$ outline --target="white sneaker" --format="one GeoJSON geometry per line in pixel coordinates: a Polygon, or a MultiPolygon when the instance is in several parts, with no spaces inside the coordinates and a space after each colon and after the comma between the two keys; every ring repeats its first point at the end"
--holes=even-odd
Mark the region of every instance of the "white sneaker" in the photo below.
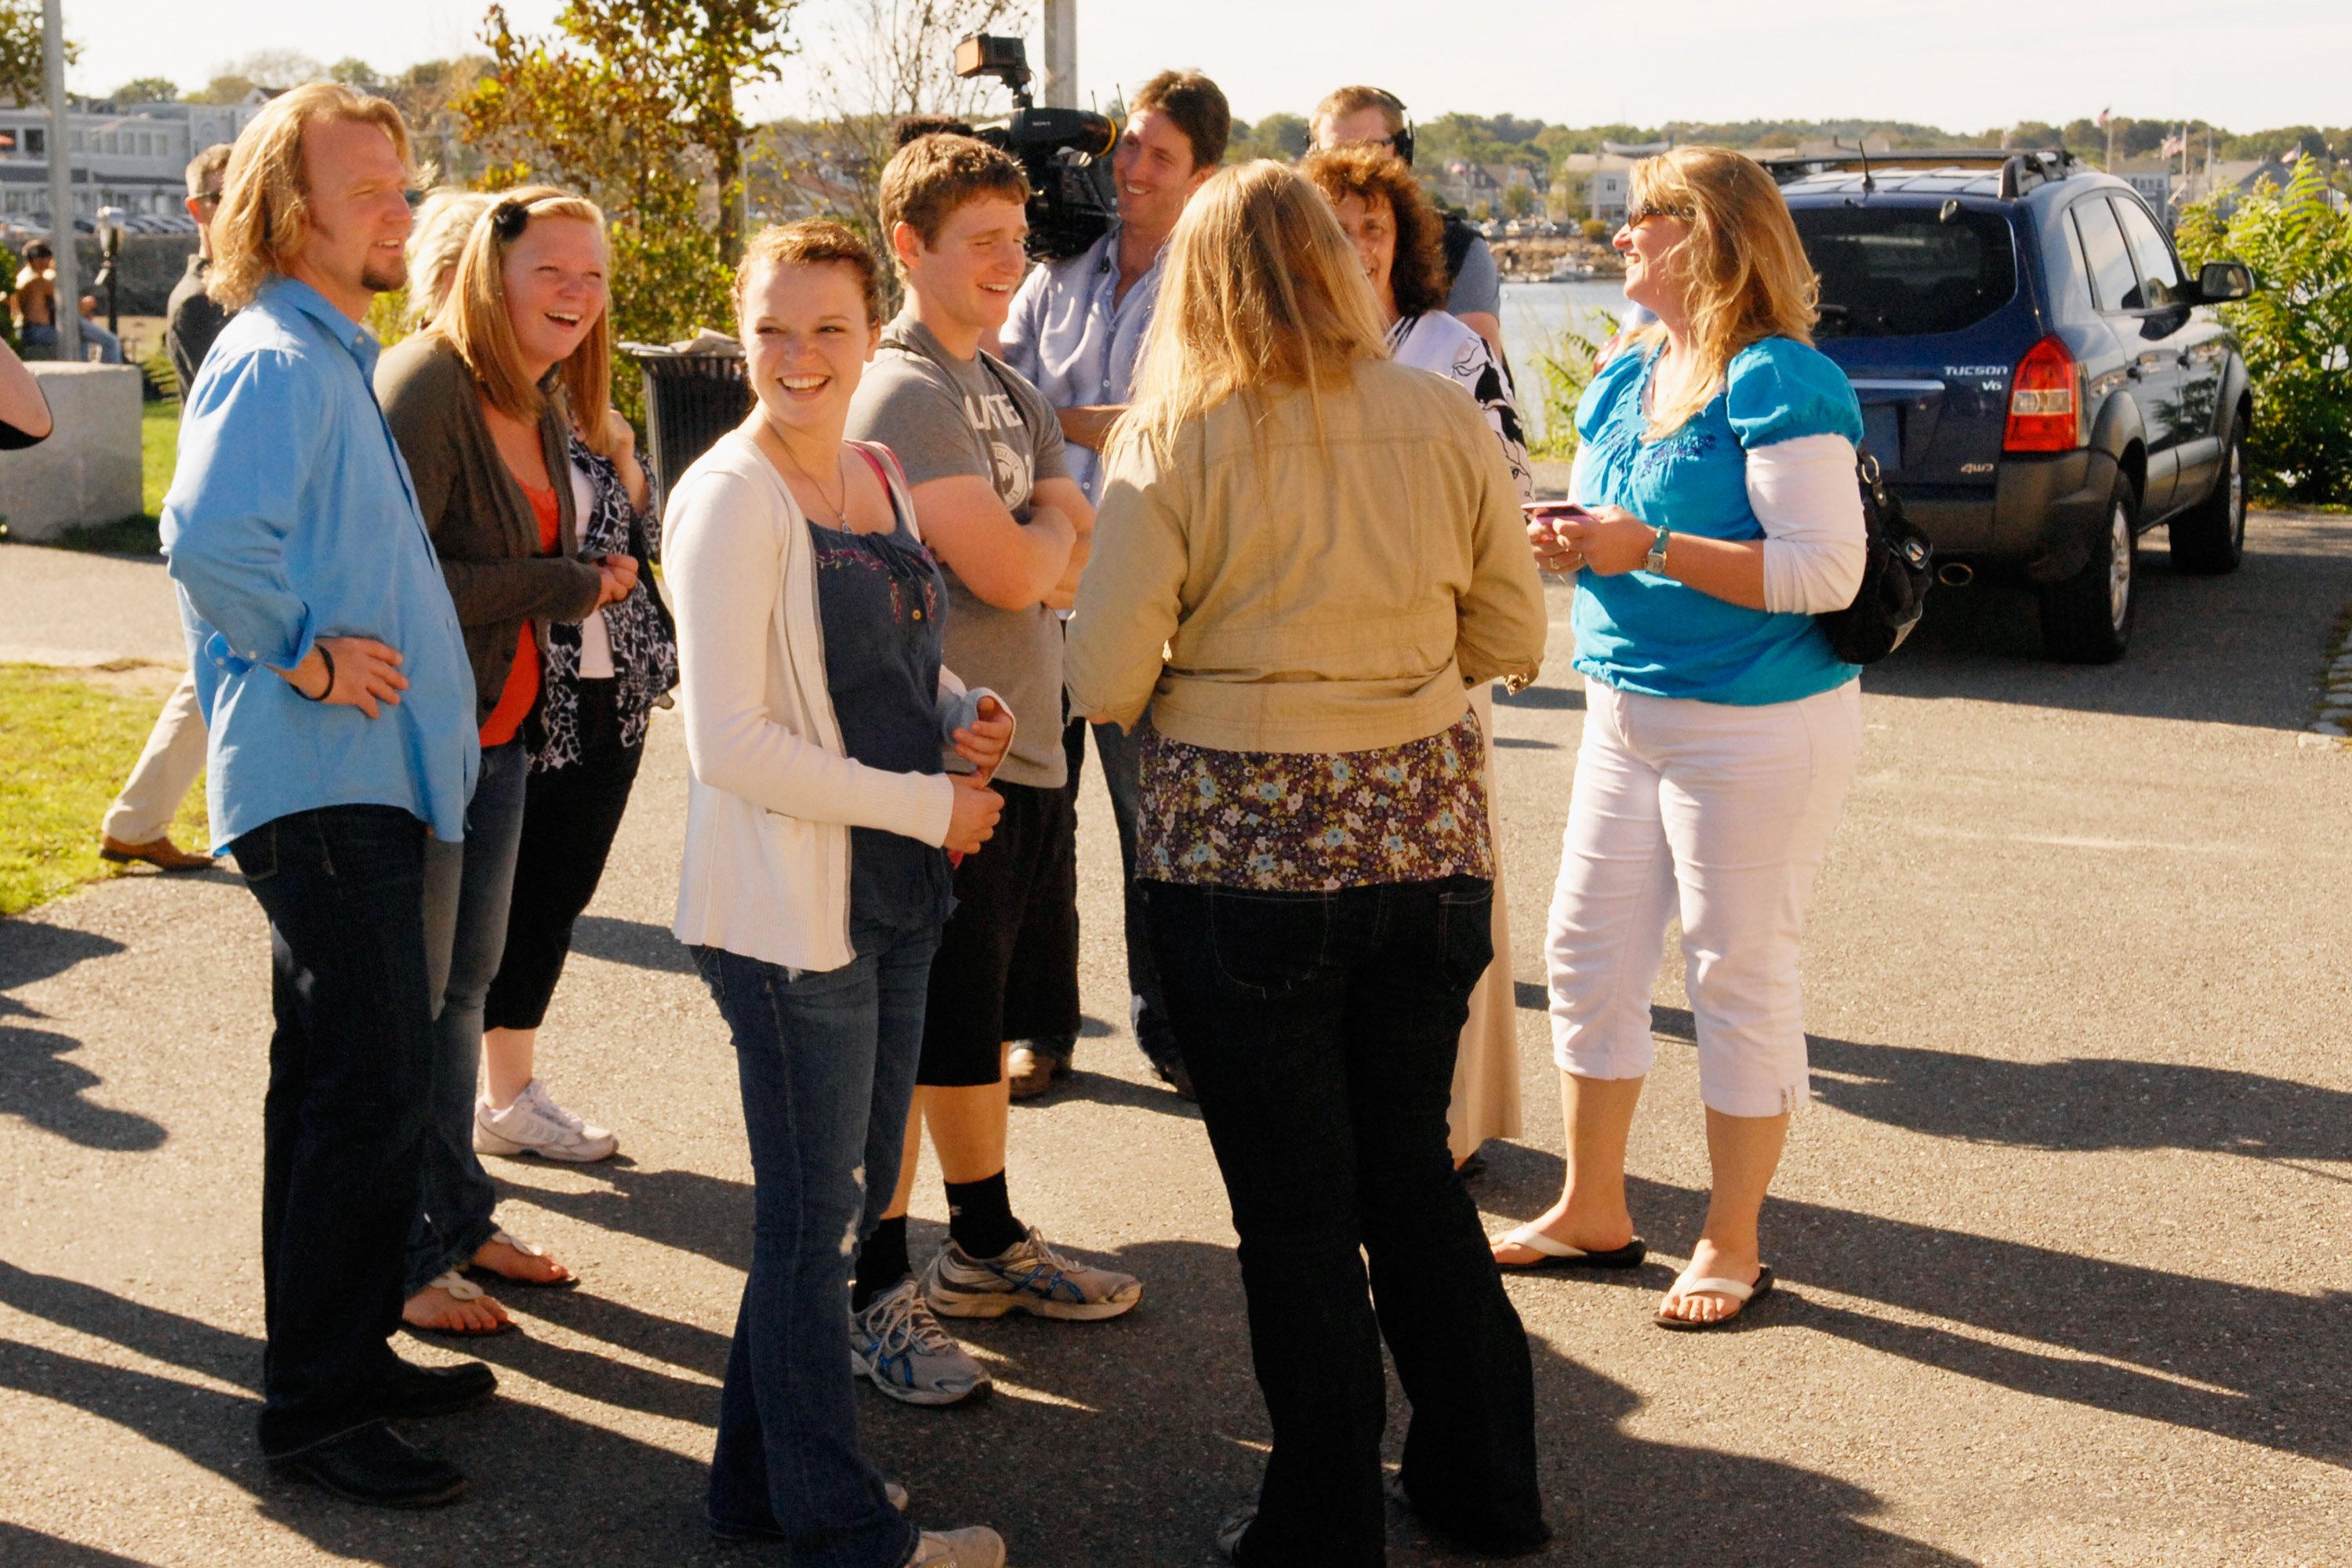
{"type": "Polygon", "coordinates": [[[617,1137],[610,1131],[588,1124],[556,1103],[535,1078],[506,1110],[493,1110],[487,1096],[478,1101],[472,1136],[473,1147],[478,1153],[513,1157],[528,1153],[563,1163],[592,1163],[608,1158],[617,1151],[617,1137]]]}
{"type": "Polygon", "coordinates": [[[848,1318],[852,1371],[869,1379],[879,1390],[904,1403],[926,1406],[950,1405],[990,1392],[990,1377],[976,1361],[941,1328],[920,1293],[917,1280],[910,1277],[848,1318]]]}
{"type": "Polygon", "coordinates": [[[906,1568],[1003,1568],[1006,1554],[1003,1542],[995,1531],[983,1527],[969,1527],[950,1531],[923,1531],[906,1568]]]}

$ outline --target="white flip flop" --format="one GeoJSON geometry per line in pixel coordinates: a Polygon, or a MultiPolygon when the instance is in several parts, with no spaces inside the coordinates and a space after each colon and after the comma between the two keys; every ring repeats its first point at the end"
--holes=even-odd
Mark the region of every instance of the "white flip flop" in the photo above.
{"type": "Polygon", "coordinates": [[[1591,1268],[1611,1269],[1637,1268],[1646,1258],[1646,1244],[1638,1237],[1621,1248],[1598,1252],[1586,1251],[1556,1240],[1530,1223],[1489,1239],[1491,1245],[1517,1245],[1541,1255],[1541,1261],[1530,1264],[1496,1263],[1505,1271],[1528,1271],[1562,1268],[1591,1268]]]}
{"type": "Polygon", "coordinates": [[[1712,1321],[1687,1320],[1668,1315],[1662,1310],[1654,1315],[1654,1321],[1661,1328],[1681,1331],[1694,1331],[1724,1328],[1743,1317],[1749,1304],[1773,1292],[1774,1276],[1769,1265],[1760,1267],[1758,1279],[1752,1285],[1727,1278],[1679,1276],[1667,1293],[1669,1298],[1707,1293],[1726,1296],[1739,1304],[1737,1310],[1712,1321]]]}

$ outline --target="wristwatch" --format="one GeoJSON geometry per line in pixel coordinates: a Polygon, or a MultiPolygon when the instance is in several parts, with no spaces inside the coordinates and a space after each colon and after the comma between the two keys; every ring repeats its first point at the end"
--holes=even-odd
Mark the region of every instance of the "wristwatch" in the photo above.
{"type": "Polygon", "coordinates": [[[1669,528],[1661,526],[1657,530],[1653,542],[1643,563],[1644,570],[1655,574],[1666,575],[1666,555],[1670,533],[1669,528]]]}

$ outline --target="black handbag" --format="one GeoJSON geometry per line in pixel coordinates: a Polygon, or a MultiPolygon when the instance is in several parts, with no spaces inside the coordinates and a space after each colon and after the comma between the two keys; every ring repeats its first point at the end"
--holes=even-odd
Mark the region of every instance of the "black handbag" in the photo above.
{"type": "Polygon", "coordinates": [[[1901,645],[1919,621],[1933,577],[1933,549],[1927,538],[1908,520],[1899,499],[1885,483],[1875,458],[1864,446],[1857,450],[1856,474],[1864,510],[1867,543],[1864,573],[1853,601],[1843,609],[1817,616],[1836,657],[1844,664],[1865,665],[1881,661],[1901,645]]]}

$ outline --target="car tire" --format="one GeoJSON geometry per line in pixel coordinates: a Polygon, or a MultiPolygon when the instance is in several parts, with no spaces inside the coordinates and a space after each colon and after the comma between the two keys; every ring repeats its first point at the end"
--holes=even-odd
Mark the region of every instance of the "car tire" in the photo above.
{"type": "Polygon", "coordinates": [[[2137,496],[2128,479],[2119,477],[2085,563],[2079,572],[2042,588],[2040,610],[2045,656],[2068,663],[2101,664],[2116,662],[2126,651],[2136,610],[2136,576],[2137,496]]]}
{"type": "Polygon", "coordinates": [[[2243,434],[2233,428],[2225,445],[2221,468],[2210,495],[2168,525],[2171,557],[2177,570],[2192,574],[2221,574],[2235,571],[2242,560],[2246,519],[2246,472],[2243,434]]]}

